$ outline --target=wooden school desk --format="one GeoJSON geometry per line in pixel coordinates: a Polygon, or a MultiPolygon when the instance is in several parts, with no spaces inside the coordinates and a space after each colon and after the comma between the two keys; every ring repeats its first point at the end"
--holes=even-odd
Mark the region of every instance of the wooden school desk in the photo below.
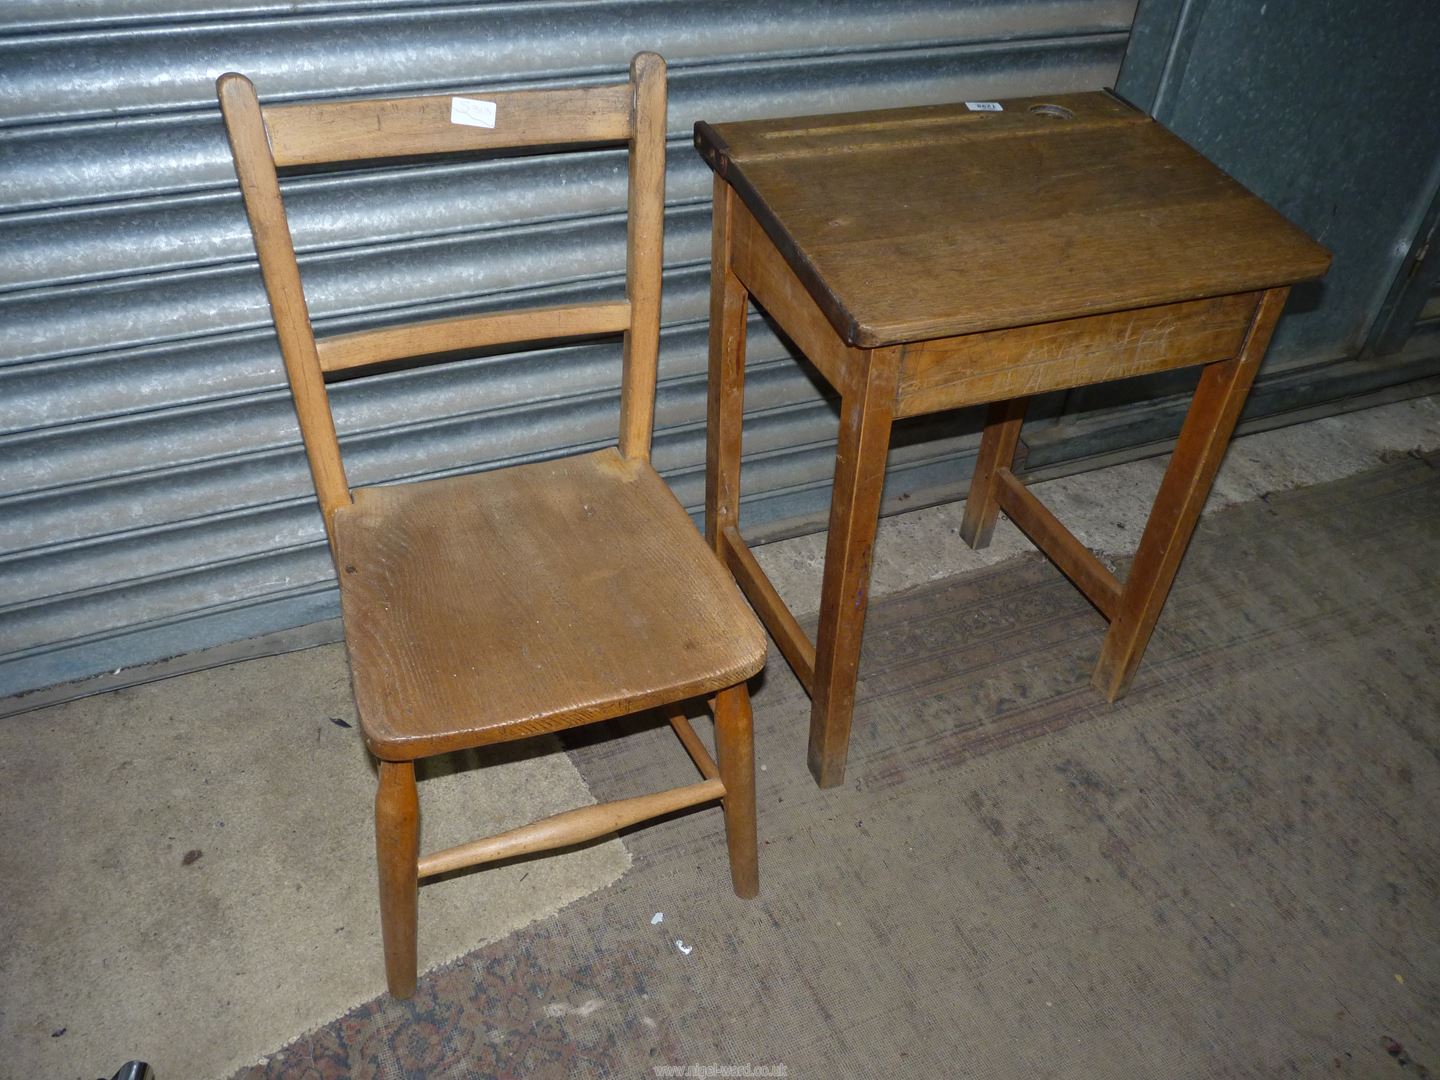
{"type": "Polygon", "coordinates": [[[990,404],[961,532],[972,547],[984,546],[1002,509],[1110,620],[1092,683],[1112,701],[1124,693],[1143,655],[1291,284],[1324,274],[1328,252],[1154,121],[1106,92],[998,102],[977,110],[964,103],[832,116],[695,126],[695,145],[715,173],[706,506],[707,539],[730,568],[813,699],[808,764],[822,788],[843,781],[877,520],[892,422],[910,415],[990,404]],[[1203,365],[1199,384],[1127,578],[1121,583],[1010,472],[1027,400],[1031,395],[1191,365],[1203,365]],[[812,645],[748,550],[738,531],[746,298],[764,308],[840,395],[840,424],[817,640],[812,645]]]}

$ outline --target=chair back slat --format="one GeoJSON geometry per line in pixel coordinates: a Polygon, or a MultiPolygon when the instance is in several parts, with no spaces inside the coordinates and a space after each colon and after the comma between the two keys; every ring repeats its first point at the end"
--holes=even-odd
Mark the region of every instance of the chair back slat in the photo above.
{"type": "Polygon", "coordinates": [[[327,373],[403,358],[497,345],[624,332],[630,325],[630,303],[624,300],[516,310],[421,322],[320,338],[316,342],[321,370],[327,373]]]}
{"type": "Polygon", "coordinates": [[[648,459],[652,433],[658,352],[664,195],[666,79],[665,61],[653,53],[640,53],[632,60],[629,82],[578,89],[519,91],[261,107],[251,81],[233,72],[219,77],[217,90],[313,478],[333,549],[335,511],[351,501],[323,375],[403,358],[509,344],[611,333],[624,333],[620,449],[627,457],[648,459]],[[625,300],[520,310],[429,321],[315,339],[277,178],[278,167],[455,152],[550,146],[567,148],[627,141],[630,155],[625,300]]]}
{"type": "Polygon", "coordinates": [[[629,82],[590,88],[445,95],[264,107],[263,115],[275,164],[280,167],[476,150],[625,141],[630,139],[632,88],[629,82]]]}

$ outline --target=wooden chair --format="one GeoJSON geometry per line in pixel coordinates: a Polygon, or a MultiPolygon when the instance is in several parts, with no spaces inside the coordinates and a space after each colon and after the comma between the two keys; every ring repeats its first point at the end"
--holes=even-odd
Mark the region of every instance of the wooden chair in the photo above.
{"type": "Polygon", "coordinates": [[[461,868],[576,844],[682,808],[722,800],[734,890],[744,898],[758,890],[751,714],[745,681],[763,666],[764,633],[729,577],[650,463],[659,330],[665,153],[666,67],[659,55],[637,54],[626,82],[590,88],[500,92],[460,98],[441,96],[261,107],[251,82],[233,72],[218,79],[217,90],[312,474],[338,574],[346,639],[362,733],[378,764],[376,835],[386,972],[391,994],[407,998],[415,984],[418,880],[461,868]],[[277,181],[277,167],[463,151],[625,142],[629,145],[627,299],[451,318],[315,339],[277,181]],[[409,357],[511,343],[607,333],[624,333],[619,447],[469,475],[350,491],[324,386],[324,374],[409,357]],[[662,708],[704,778],[700,783],[566,812],[495,836],[420,857],[415,759],[589,724],[649,708],[662,708]],[[678,706],[687,699],[713,695],[717,766],[678,706]]]}

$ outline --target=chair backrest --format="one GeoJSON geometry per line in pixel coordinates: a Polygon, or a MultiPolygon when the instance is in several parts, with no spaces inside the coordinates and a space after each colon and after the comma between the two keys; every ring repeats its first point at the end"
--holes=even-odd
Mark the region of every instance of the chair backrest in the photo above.
{"type": "Polygon", "coordinates": [[[352,502],[324,382],[324,374],[406,357],[530,341],[611,333],[624,333],[619,450],[627,457],[648,458],[653,425],[661,285],[666,115],[666,67],[659,55],[641,52],[632,60],[628,82],[577,89],[547,89],[261,107],[251,81],[231,72],[217,80],[218,95],[314,483],[333,547],[335,510],[352,502]],[[277,167],[520,147],[582,147],[610,142],[629,142],[626,299],[481,314],[315,338],[277,179],[277,167]]]}

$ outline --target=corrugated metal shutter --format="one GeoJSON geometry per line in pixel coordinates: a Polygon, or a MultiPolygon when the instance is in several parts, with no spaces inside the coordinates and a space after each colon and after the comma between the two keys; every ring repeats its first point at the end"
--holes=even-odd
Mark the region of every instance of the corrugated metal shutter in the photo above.
{"type": "MultiPolygon", "coordinates": [[[[336,611],[332,572],[214,99],[213,78],[227,69],[251,74],[264,100],[614,80],[636,50],[657,49],[671,62],[665,298],[655,461],[690,508],[702,503],[710,176],[689,145],[692,121],[836,111],[1097,87],[1114,83],[1133,16],[1134,0],[763,3],[618,2],[449,4],[369,0],[231,5],[202,0],[122,0],[62,4],[11,0],[0,44],[0,352],[0,695],[329,617],[336,611]]],[[[322,332],[393,320],[621,292],[623,268],[623,162],[615,152],[558,162],[541,158],[415,164],[334,175],[296,175],[284,184],[311,307],[322,332]]],[[[337,384],[333,397],[353,484],[482,468],[610,442],[617,414],[618,344],[604,343],[468,359],[337,384]]],[[[752,326],[746,433],[746,522],[761,529],[793,528],[827,505],[835,410],[760,320],[752,326]]],[[[973,436],[929,437],[903,437],[893,456],[896,492],[962,474],[973,436]]]]}

